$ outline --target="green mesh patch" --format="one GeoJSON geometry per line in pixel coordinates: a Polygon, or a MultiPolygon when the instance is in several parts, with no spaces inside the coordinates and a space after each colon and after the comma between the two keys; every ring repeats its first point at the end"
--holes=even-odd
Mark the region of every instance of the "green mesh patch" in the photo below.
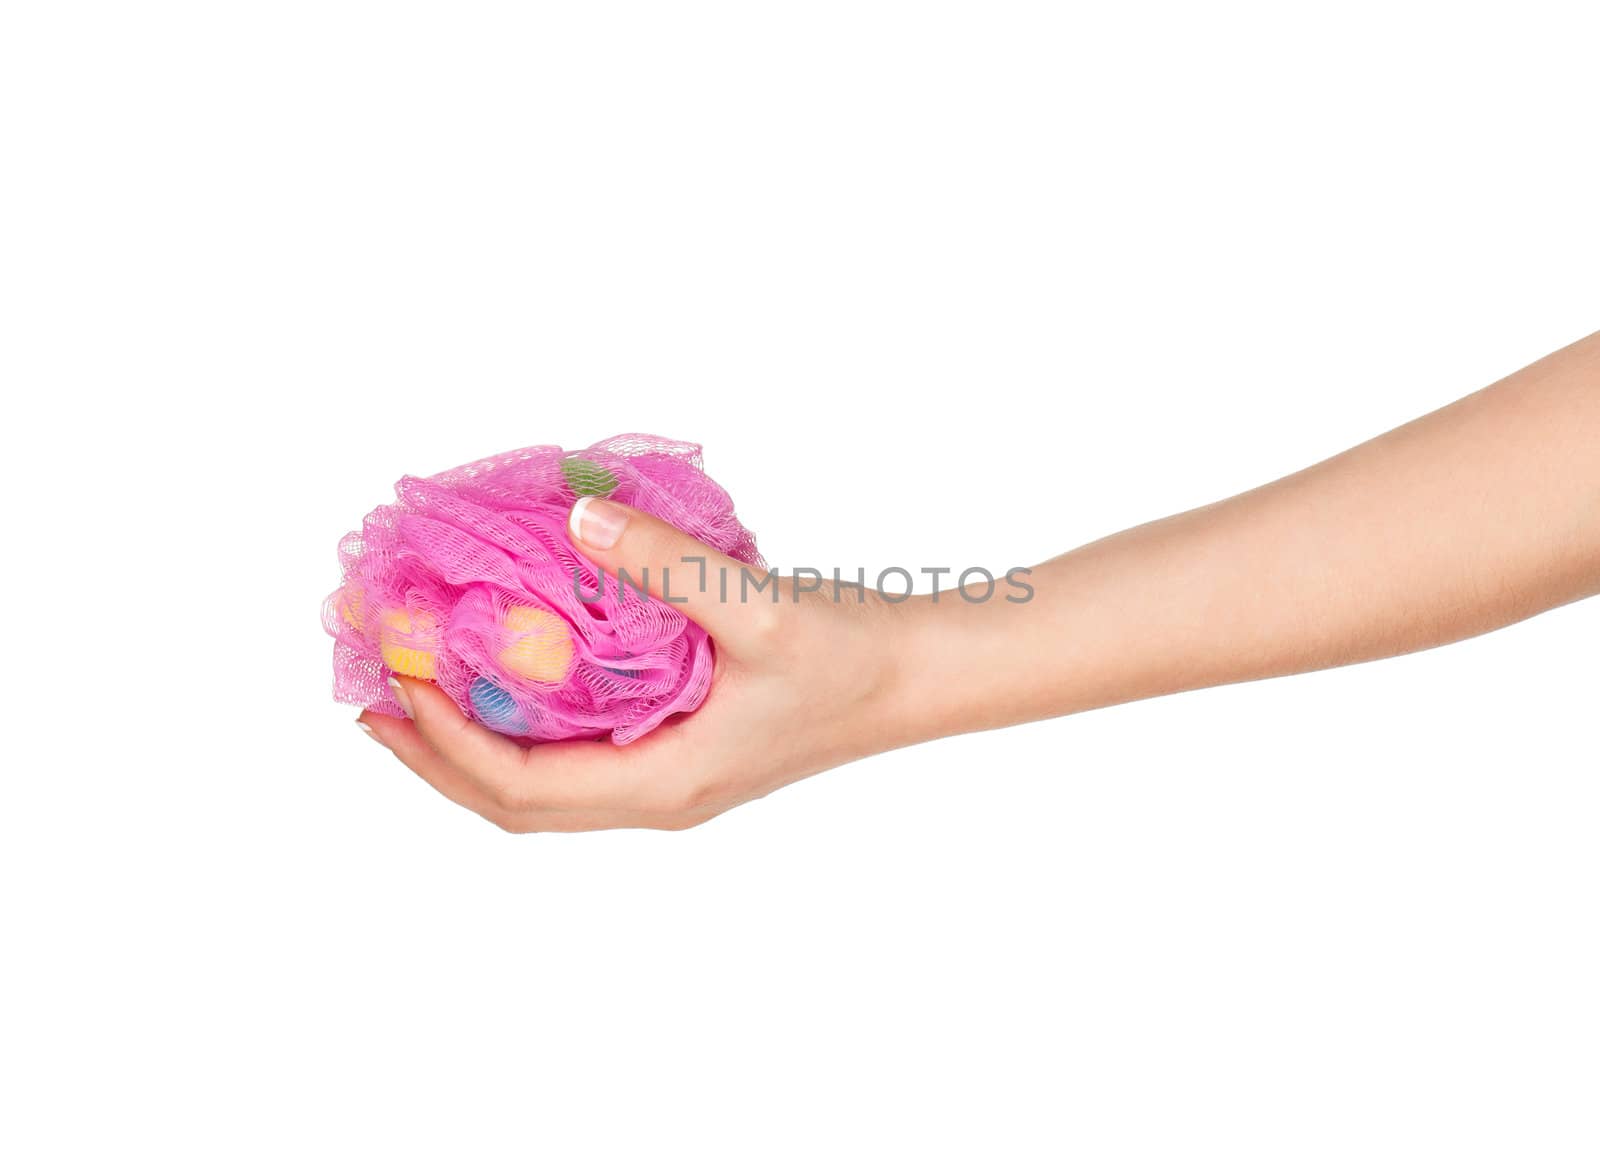
{"type": "Polygon", "coordinates": [[[574,457],[561,460],[561,467],[567,483],[575,495],[582,497],[589,496],[603,498],[608,496],[616,489],[619,481],[610,471],[589,460],[574,457]]]}

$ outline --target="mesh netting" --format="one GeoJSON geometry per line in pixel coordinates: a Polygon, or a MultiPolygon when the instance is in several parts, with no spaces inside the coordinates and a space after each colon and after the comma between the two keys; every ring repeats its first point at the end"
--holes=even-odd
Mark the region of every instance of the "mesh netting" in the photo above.
{"type": "Polygon", "coordinates": [[[403,715],[386,682],[392,672],[435,682],[471,717],[504,734],[535,740],[605,737],[622,745],[649,732],[671,714],[696,709],[708,690],[714,663],[710,638],[677,608],[604,577],[570,545],[566,524],[573,504],[583,495],[611,498],[653,515],[742,562],[762,566],[752,535],[737,521],[729,495],[703,472],[699,446],[647,435],[621,435],[572,454],[552,445],[525,448],[426,478],[405,477],[396,484],[397,502],[378,507],[338,545],[344,582],[325,602],[322,619],[334,642],[334,698],[396,717],[403,715]]]}

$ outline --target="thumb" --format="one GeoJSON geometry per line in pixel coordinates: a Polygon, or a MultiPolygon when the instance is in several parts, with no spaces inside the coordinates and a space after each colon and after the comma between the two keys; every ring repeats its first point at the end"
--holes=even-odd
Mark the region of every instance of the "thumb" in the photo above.
{"type": "Polygon", "coordinates": [[[626,573],[626,587],[643,588],[701,625],[724,647],[735,650],[759,640],[775,614],[779,589],[769,573],[748,567],[659,519],[617,502],[593,497],[579,498],[569,517],[569,536],[582,554],[621,582],[620,573],[626,573]]]}

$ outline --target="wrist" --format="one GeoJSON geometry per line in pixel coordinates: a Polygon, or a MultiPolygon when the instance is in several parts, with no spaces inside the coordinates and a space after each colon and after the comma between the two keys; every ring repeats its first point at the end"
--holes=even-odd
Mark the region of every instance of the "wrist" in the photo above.
{"type": "Polygon", "coordinates": [[[983,640],[985,633],[977,606],[965,603],[957,593],[947,591],[936,596],[918,596],[887,607],[892,629],[886,636],[892,647],[888,693],[884,702],[882,730],[891,741],[885,748],[905,746],[987,727],[983,722],[990,686],[980,649],[972,647],[983,640]]]}

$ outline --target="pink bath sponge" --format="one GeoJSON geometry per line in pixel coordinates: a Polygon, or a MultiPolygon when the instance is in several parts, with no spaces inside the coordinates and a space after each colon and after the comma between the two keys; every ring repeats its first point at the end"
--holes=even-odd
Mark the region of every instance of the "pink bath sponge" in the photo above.
{"type": "MultiPolygon", "coordinates": [[[[521,449],[425,478],[406,476],[396,484],[396,502],[375,508],[338,546],[344,583],[324,602],[323,625],[334,638],[334,699],[395,716],[403,715],[386,682],[392,672],[435,682],[471,717],[502,733],[535,741],[604,737],[622,745],[643,736],[672,714],[691,711],[704,700],[713,671],[713,645],[706,632],[675,607],[604,577],[570,543],[566,525],[572,505],[584,495],[611,498],[662,519],[739,561],[763,569],[753,538],[735,516],[731,499],[702,469],[700,446],[642,434],[619,435],[574,453],[548,445],[521,449]]],[[[691,563],[684,582],[699,579],[691,563]]]]}

